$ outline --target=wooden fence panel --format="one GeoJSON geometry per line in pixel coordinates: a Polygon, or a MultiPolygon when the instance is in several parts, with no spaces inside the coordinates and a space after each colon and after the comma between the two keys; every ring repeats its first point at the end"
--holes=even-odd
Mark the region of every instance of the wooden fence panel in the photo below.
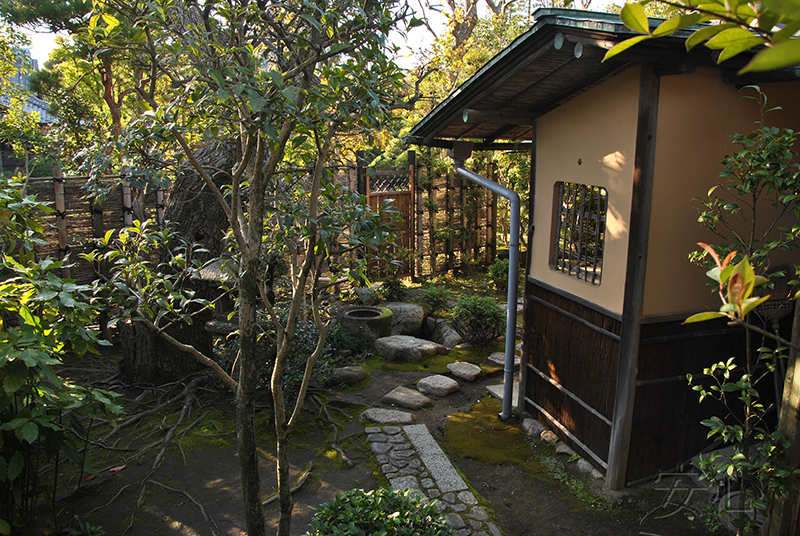
{"type": "MultiPolygon", "coordinates": [[[[109,229],[118,231],[125,226],[125,216],[127,212],[124,207],[122,187],[117,187],[112,189],[105,199],[93,197],[84,189],[88,176],[71,176],[61,177],[59,172],[55,171],[53,177],[42,177],[29,179],[27,194],[36,196],[37,200],[54,208],[56,212],[46,215],[42,218],[45,231],[43,237],[46,243],[38,248],[38,255],[43,258],[48,257],[61,260],[67,255],[72,266],[61,271],[62,277],[73,279],[80,284],[90,284],[96,277],[94,268],[87,262],[79,258],[80,253],[89,253],[93,248],[93,239],[100,237],[109,229]]],[[[163,225],[163,211],[157,210],[159,203],[157,198],[164,196],[163,190],[160,195],[156,189],[151,189],[145,194],[144,205],[148,217],[155,218],[162,213],[159,225],[163,225]]]]}

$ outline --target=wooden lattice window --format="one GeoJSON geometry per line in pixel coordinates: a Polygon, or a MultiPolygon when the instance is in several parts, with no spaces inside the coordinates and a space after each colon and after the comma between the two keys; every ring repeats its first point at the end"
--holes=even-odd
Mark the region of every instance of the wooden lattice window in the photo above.
{"type": "Polygon", "coordinates": [[[600,284],[601,280],[607,209],[607,190],[601,187],[567,182],[558,182],[555,191],[555,221],[552,257],[551,266],[556,270],[594,284],[600,284]]]}
{"type": "Polygon", "coordinates": [[[374,172],[369,178],[369,188],[370,192],[380,192],[407,191],[410,187],[410,176],[408,171],[382,171],[374,172]]]}

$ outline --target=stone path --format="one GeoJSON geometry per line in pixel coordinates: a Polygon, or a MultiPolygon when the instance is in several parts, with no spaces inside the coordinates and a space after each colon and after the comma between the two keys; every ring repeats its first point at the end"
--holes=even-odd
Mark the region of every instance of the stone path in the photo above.
{"type": "Polygon", "coordinates": [[[392,488],[399,490],[412,490],[424,498],[436,500],[436,506],[459,536],[501,536],[501,532],[490,519],[487,513],[431,435],[425,424],[401,426],[370,426],[365,429],[366,438],[371,450],[392,488]]]}

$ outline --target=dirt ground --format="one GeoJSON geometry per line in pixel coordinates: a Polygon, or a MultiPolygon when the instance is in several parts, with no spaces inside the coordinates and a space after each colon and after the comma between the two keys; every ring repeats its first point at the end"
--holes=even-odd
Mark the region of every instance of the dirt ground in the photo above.
{"type": "MultiPolygon", "coordinates": [[[[84,484],[80,491],[57,503],[60,527],[79,521],[103,528],[108,535],[228,535],[245,535],[234,432],[234,412],[230,394],[208,388],[202,393],[173,440],[160,467],[152,468],[166,429],[174,422],[180,407],[122,432],[113,450],[98,454],[90,461],[100,474],[84,484]],[[186,425],[204,417],[192,430],[181,434],[186,425]],[[156,444],[142,453],[142,445],[156,444]]],[[[571,535],[690,535],[727,534],[703,512],[709,498],[703,493],[694,493],[690,509],[679,505],[687,493],[677,485],[670,496],[668,479],[635,488],[611,498],[611,503],[587,495],[589,486],[565,456],[555,454],[553,447],[534,441],[529,444],[531,465],[488,464],[458,448],[448,437],[448,422],[456,415],[467,415],[485,397],[486,385],[502,381],[497,375],[470,383],[462,381],[460,391],[435,401],[434,407],[415,412],[416,422],[425,424],[483,502],[506,536],[571,535]]],[[[298,478],[314,461],[310,477],[294,496],[293,536],[306,533],[316,505],[333,499],[335,493],[355,488],[369,489],[386,484],[363,441],[363,427],[356,417],[366,406],[380,405],[381,397],[399,385],[412,387],[427,371],[393,371],[380,368],[373,369],[370,383],[362,389],[329,393],[326,406],[310,404],[296,434],[291,455],[292,479],[298,478]],[[336,438],[354,467],[348,467],[331,447],[332,427],[324,412],[340,424],[336,438]]],[[[269,431],[270,412],[265,401],[258,414],[261,462],[262,492],[266,498],[275,489],[274,446],[269,431]]],[[[53,534],[52,509],[42,506],[37,534],[53,534]]],[[[276,501],[264,508],[270,533],[277,527],[278,506],[276,501]]],[[[508,429],[490,422],[481,424],[499,435],[492,440],[502,449],[508,429]]],[[[132,388],[124,393],[127,398],[140,397],[141,392],[132,388]]],[[[506,423],[519,430],[515,418],[506,423]]]]}

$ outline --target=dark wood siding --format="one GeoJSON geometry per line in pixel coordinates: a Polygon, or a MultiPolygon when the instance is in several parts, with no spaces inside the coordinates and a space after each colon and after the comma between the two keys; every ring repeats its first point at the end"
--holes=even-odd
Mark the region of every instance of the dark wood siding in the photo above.
{"type": "MultiPolygon", "coordinates": [[[[704,368],[714,363],[736,356],[739,364],[743,366],[745,339],[744,329],[729,328],[724,320],[682,325],[681,320],[642,324],[638,374],[633,425],[627,471],[627,481],[631,482],[679,467],[711,443],[707,436],[708,429],[699,423],[713,415],[726,416],[727,410],[709,397],[699,404],[699,394],[689,386],[686,377],[687,372],[700,379],[704,368]]],[[[771,377],[767,377],[757,387],[766,405],[776,400],[771,377]]],[[[773,342],[763,342],[759,336],[750,341],[754,350],[763,345],[774,346],[773,342]]],[[[783,326],[784,335],[788,335],[791,327],[783,326]]],[[[784,323],[790,322],[790,316],[784,319],[784,323]]]]}
{"type": "MultiPolygon", "coordinates": [[[[581,451],[585,451],[578,442],[582,443],[603,462],[607,461],[615,390],[619,345],[620,321],[577,301],[528,280],[526,326],[529,344],[525,391],[525,409],[551,427],[563,439],[581,451]],[[557,424],[537,409],[537,405],[559,423],[557,424]]],[[[597,459],[587,452],[582,452],[599,465],[597,459]]]]}

